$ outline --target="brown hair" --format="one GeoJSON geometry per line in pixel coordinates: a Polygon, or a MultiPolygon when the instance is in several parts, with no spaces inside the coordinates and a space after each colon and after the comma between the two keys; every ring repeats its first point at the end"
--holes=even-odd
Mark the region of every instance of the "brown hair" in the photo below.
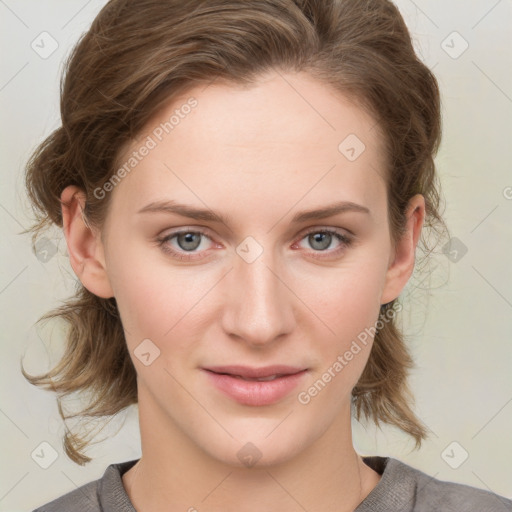
{"type": "MultiPolygon", "coordinates": [[[[77,185],[86,193],[85,218],[90,226],[102,227],[110,201],[93,194],[113,176],[122,148],[136,136],[162,105],[192,86],[219,78],[234,84],[252,85],[261,73],[274,69],[303,71],[358,101],[377,121],[386,145],[388,164],[388,212],[392,238],[396,241],[403,231],[407,201],[420,192],[426,200],[425,228],[446,227],[439,211],[439,186],[434,163],[441,135],[440,98],[436,78],[414,53],[409,32],[396,6],[386,0],[190,0],[111,0],[105,5],[69,55],[61,85],[61,125],[34,152],[27,165],[26,186],[37,220],[31,228],[33,248],[38,234],[52,223],[62,227],[60,194],[67,185],[77,185]]],[[[89,418],[110,416],[137,402],[136,373],[129,355],[115,298],[100,299],[80,284],[76,295],[39,320],[62,317],[69,327],[64,355],[55,367],[41,376],[24,375],[30,382],[58,393],[59,412],[64,420],[73,417],[89,418]],[[77,391],[90,393],[88,405],[77,414],[65,415],[60,400],[77,391]]],[[[356,416],[394,425],[412,435],[418,448],[427,431],[411,409],[411,396],[405,381],[412,362],[399,329],[391,319],[377,331],[369,360],[352,394],[356,416]]],[[[92,460],[80,452],[89,443],[67,429],[64,439],[65,453],[79,465],[92,460]]],[[[382,307],[383,314],[395,305],[396,300],[382,307]]],[[[424,232],[419,243],[428,249],[424,232]]]]}

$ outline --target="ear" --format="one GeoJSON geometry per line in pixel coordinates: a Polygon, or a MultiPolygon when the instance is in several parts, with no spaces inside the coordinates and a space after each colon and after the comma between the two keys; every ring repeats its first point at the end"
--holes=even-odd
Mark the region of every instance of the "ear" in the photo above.
{"type": "Polygon", "coordinates": [[[417,194],[410,199],[406,214],[406,231],[396,245],[391,255],[381,299],[381,304],[385,304],[390,302],[397,298],[407,283],[414,269],[415,261],[415,252],[424,222],[425,214],[425,202],[424,198],[421,194],[417,194]]]}
{"type": "Polygon", "coordinates": [[[95,295],[104,298],[109,298],[114,296],[107,274],[103,246],[100,235],[100,231],[89,226],[86,221],[83,213],[86,201],[86,196],[80,188],[70,185],[61,192],[61,201],[63,225],[63,230],[66,240],[71,266],[85,288],[95,295]]]}

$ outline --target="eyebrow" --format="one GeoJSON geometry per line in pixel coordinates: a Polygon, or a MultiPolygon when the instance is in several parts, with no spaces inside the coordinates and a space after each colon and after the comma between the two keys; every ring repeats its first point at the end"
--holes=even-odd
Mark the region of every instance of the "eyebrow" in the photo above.
{"type": "MultiPolygon", "coordinates": [[[[137,213],[165,213],[176,214],[193,219],[198,220],[216,222],[228,225],[230,219],[222,215],[211,210],[198,208],[176,202],[172,200],[161,200],[152,202],[140,209],[137,213]]],[[[312,220],[317,220],[329,217],[346,212],[354,212],[370,214],[370,210],[366,207],[350,201],[340,201],[319,209],[314,209],[296,213],[292,219],[292,223],[300,223],[312,220]]]]}

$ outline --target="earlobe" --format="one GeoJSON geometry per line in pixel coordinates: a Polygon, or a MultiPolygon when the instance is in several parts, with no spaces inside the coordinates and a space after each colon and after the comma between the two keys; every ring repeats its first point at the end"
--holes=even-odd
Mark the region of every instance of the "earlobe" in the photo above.
{"type": "Polygon", "coordinates": [[[62,190],[61,202],[63,225],[63,230],[66,240],[71,266],[83,285],[92,293],[103,298],[109,298],[114,296],[106,270],[103,246],[99,231],[89,226],[83,214],[86,199],[83,191],[78,187],[71,185],[62,190]]]}
{"type": "Polygon", "coordinates": [[[415,253],[423,225],[425,216],[425,202],[424,198],[421,194],[417,194],[410,199],[406,215],[406,231],[397,243],[386,274],[386,278],[381,299],[381,304],[389,303],[398,297],[406,285],[413,272],[415,263],[415,253]]]}

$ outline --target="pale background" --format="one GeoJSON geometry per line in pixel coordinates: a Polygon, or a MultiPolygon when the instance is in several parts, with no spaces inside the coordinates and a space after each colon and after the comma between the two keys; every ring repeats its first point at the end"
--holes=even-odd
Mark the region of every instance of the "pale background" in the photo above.
{"type": "MultiPolygon", "coordinates": [[[[354,424],[356,448],[363,454],[392,455],[437,478],[464,483],[512,497],[510,462],[512,455],[512,241],[512,8],[511,0],[399,0],[399,6],[413,34],[418,52],[439,78],[443,98],[444,140],[437,160],[447,206],[446,215],[454,242],[451,262],[439,247],[431,282],[418,274],[408,285],[411,303],[403,315],[417,367],[411,379],[419,415],[433,432],[420,451],[414,453],[407,437],[387,427],[380,433],[354,424]]],[[[2,156],[0,199],[1,265],[0,269],[1,347],[2,368],[0,417],[2,465],[0,477],[0,511],[28,511],[102,475],[108,464],[140,457],[136,408],[112,421],[106,433],[118,434],[87,452],[94,460],[83,468],[66,458],[61,443],[63,428],[53,394],[31,386],[19,372],[20,358],[25,354],[27,370],[42,371],[57,358],[56,353],[49,359],[50,331],[34,327],[36,319],[74,292],[75,277],[66,258],[65,243],[58,231],[48,234],[58,251],[44,263],[31,250],[28,235],[18,234],[29,225],[28,206],[23,187],[23,168],[32,149],[58,125],[59,78],[64,58],[81,33],[86,30],[105,0],[34,1],[24,0],[0,0],[0,33],[3,63],[0,69],[1,139],[2,156]],[[30,47],[46,30],[59,44],[55,52],[44,59],[30,47]],[[39,466],[51,463],[52,447],[58,458],[45,469],[39,466]],[[31,458],[34,451],[46,456],[31,458]]],[[[46,39],[45,49],[50,50],[50,39],[46,39]]]]}

